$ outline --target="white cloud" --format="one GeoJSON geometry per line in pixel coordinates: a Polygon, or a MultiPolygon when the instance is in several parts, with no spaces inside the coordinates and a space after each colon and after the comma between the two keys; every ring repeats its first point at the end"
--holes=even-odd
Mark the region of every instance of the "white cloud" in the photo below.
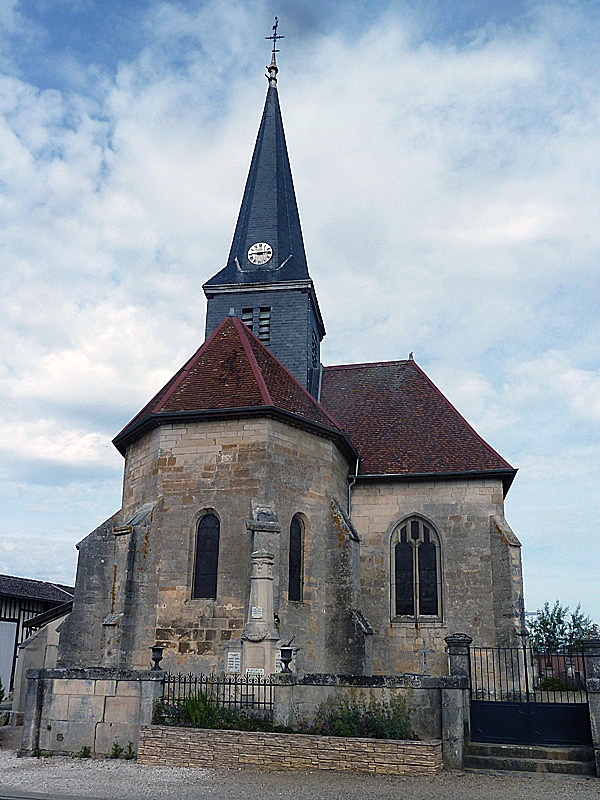
{"type": "MultiPolygon", "coordinates": [[[[64,422],[50,419],[38,419],[31,422],[23,422],[19,424],[0,425],[0,450],[16,451],[23,460],[37,460],[42,459],[52,462],[62,462],[72,465],[79,465],[83,468],[88,465],[98,465],[106,463],[110,439],[98,433],[75,429],[65,429],[64,422]]],[[[118,458],[113,457],[113,461],[117,462],[118,458]]]]}
{"type": "MultiPolygon", "coordinates": [[[[524,27],[489,27],[459,46],[445,41],[428,42],[398,14],[382,11],[365,29],[287,38],[281,54],[280,93],[309,261],[328,331],[322,352],[326,363],[404,358],[411,349],[459,409],[492,444],[543,483],[542,463],[568,444],[579,449],[600,416],[597,305],[599,288],[600,126],[596,32],[573,8],[542,4],[524,27]]],[[[90,66],[74,89],[41,91],[16,77],[15,63],[0,81],[0,254],[4,308],[0,328],[5,353],[0,371],[0,409],[5,446],[25,458],[88,472],[95,465],[117,468],[108,440],[203,341],[205,306],[200,286],[225,263],[264,98],[264,53],[257,56],[247,41],[261,41],[264,18],[252,3],[210,3],[190,13],[178,4],[155,3],[142,21],[148,44],[138,57],[121,62],[114,76],[90,66]]],[[[17,4],[3,3],[0,22],[15,27],[17,4]]],[[[31,503],[44,505],[49,497],[41,490],[31,503]]]]}
{"type": "Polygon", "coordinates": [[[579,417],[592,421],[600,421],[600,368],[593,370],[587,370],[575,367],[567,355],[556,350],[551,350],[521,364],[515,369],[513,382],[509,389],[510,394],[516,401],[527,402],[537,401],[547,403],[555,399],[567,407],[567,411],[579,417]]]}

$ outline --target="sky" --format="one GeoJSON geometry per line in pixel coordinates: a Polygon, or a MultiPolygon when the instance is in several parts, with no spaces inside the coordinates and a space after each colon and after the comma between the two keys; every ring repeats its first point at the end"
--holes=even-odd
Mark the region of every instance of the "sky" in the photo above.
{"type": "Polygon", "coordinates": [[[522,543],[526,607],[531,612],[556,599],[600,621],[600,550],[597,529],[600,459],[600,7],[596,1],[422,0],[383,2],[228,0],[1,0],[0,13],[0,573],[70,583],[75,579],[76,543],[119,508],[123,461],[110,440],[203,342],[205,303],[200,285],[225,265],[267,87],[264,76],[274,15],[280,18],[279,92],[308,259],[327,329],[321,355],[326,365],[413,357],[463,415],[519,471],[506,499],[506,517],[522,543]]]}

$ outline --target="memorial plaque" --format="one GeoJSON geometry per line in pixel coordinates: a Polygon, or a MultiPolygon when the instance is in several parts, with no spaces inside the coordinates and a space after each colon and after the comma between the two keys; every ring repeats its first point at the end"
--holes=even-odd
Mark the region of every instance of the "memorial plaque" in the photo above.
{"type": "Polygon", "coordinates": [[[241,667],[241,652],[228,652],[227,657],[227,673],[240,673],[241,667]]]}
{"type": "Polygon", "coordinates": [[[253,678],[264,677],[265,670],[261,668],[246,668],[246,677],[253,678]]]}
{"type": "Polygon", "coordinates": [[[253,606],[251,610],[251,615],[252,619],[262,619],[263,617],[263,611],[262,607],[257,606],[253,606]]]}

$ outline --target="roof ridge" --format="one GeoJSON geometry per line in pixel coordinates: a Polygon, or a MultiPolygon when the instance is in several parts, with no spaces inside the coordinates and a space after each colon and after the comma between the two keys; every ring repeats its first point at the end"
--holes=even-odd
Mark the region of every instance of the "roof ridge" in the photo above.
{"type": "Polygon", "coordinates": [[[14,580],[25,581],[34,583],[39,584],[44,584],[53,586],[61,589],[70,588],[74,587],[67,587],[67,585],[59,584],[52,581],[45,579],[37,579],[19,576],[10,575],[5,573],[0,573],[0,578],[8,578],[14,580]]]}
{"type": "Polygon", "coordinates": [[[64,585],[59,584],[52,582],[48,582],[49,584],[50,585],[67,595],[73,598],[73,590],[69,592],[65,587],[64,585]]]}
{"type": "Polygon", "coordinates": [[[383,366],[397,364],[415,363],[413,359],[396,359],[396,360],[372,362],[364,362],[352,364],[330,365],[324,365],[323,370],[345,369],[349,369],[369,367],[383,366]]]}
{"type": "Polygon", "coordinates": [[[413,361],[414,366],[425,379],[435,392],[454,412],[458,416],[489,452],[498,457],[510,471],[515,469],[482,437],[453,404],[421,368],[413,361]]]}
{"type": "Polygon", "coordinates": [[[246,333],[255,334],[240,320],[235,316],[230,318],[232,321],[240,339],[243,348],[248,360],[265,405],[273,406],[274,404],[267,386],[247,336],[246,333]]]}

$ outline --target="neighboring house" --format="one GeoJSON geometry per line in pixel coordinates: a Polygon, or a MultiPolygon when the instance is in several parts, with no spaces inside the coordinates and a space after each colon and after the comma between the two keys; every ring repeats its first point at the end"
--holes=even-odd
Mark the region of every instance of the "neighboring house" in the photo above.
{"type": "Polygon", "coordinates": [[[72,600],[74,591],[73,587],[50,582],[4,575],[0,575],[0,677],[7,692],[13,688],[17,647],[31,632],[27,627],[27,622],[33,618],[72,600]]]}
{"type": "Polygon", "coordinates": [[[73,610],[61,626],[58,667],[149,667],[149,647],[159,641],[165,648],[163,667],[174,670],[262,674],[274,673],[279,645],[294,639],[297,671],[341,674],[398,673],[446,674],[445,636],[459,632],[470,634],[478,645],[514,645],[521,630],[522,588],[520,545],[504,517],[504,499],[517,471],[473,430],[413,359],[322,367],[320,345],[326,331],[307,263],[277,92],[277,67],[273,58],[266,101],[227,265],[203,285],[208,302],[205,343],[113,440],[125,460],[123,507],[81,542],[73,610]]]}
{"type": "Polygon", "coordinates": [[[28,669],[51,669],[56,667],[60,632],[60,627],[65,618],[72,610],[73,605],[72,600],[53,607],[49,610],[26,621],[23,626],[26,638],[18,646],[13,685],[13,697],[11,713],[12,724],[21,724],[25,707],[26,681],[25,677],[28,669]]]}

